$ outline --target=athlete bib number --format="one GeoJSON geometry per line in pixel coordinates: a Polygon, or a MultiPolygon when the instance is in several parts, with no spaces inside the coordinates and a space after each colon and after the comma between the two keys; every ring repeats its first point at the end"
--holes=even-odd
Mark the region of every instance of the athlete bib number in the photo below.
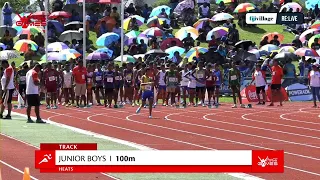
{"type": "Polygon", "coordinates": [[[20,79],[20,81],[26,81],[26,76],[21,76],[20,79]]]}
{"type": "Polygon", "coordinates": [[[211,81],[212,81],[212,76],[211,76],[206,80],[211,81]]]}
{"type": "Polygon", "coordinates": [[[231,75],[231,80],[236,80],[237,78],[236,74],[235,76],[234,74],[232,77],[231,75]]]}
{"type": "Polygon", "coordinates": [[[146,85],[145,88],[145,90],[147,90],[151,91],[152,88],[151,85],[146,85]]]}
{"type": "Polygon", "coordinates": [[[50,83],[52,81],[56,81],[56,78],[54,76],[52,76],[50,77],[49,78],[50,83]]]}
{"type": "Polygon", "coordinates": [[[272,75],[275,76],[276,74],[275,70],[273,73],[272,71],[272,75]]]}
{"type": "Polygon", "coordinates": [[[169,77],[169,82],[176,82],[176,78],[172,77],[169,77]]]}
{"type": "Polygon", "coordinates": [[[219,81],[219,77],[216,77],[216,81],[219,81]]]}
{"type": "Polygon", "coordinates": [[[88,78],[87,81],[87,83],[91,83],[92,82],[91,78],[88,78]]]}
{"type": "Polygon", "coordinates": [[[84,74],[81,76],[83,80],[85,79],[85,75],[84,74]]]}
{"type": "Polygon", "coordinates": [[[126,76],[126,80],[129,81],[131,81],[132,78],[130,77],[132,77],[130,73],[129,75],[126,76]]]}
{"type": "Polygon", "coordinates": [[[108,83],[112,83],[113,82],[113,78],[112,77],[108,77],[107,80],[108,83]]]}
{"type": "Polygon", "coordinates": [[[96,76],[96,81],[101,81],[102,79],[102,77],[100,76],[96,76]]]}
{"type": "Polygon", "coordinates": [[[116,75],[115,80],[120,81],[118,80],[122,80],[122,77],[121,76],[117,76],[116,75]]]}

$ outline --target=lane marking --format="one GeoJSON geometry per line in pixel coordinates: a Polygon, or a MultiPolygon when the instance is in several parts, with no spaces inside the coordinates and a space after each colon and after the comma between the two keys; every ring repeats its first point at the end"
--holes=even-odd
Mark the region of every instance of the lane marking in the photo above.
{"type": "MultiPolygon", "coordinates": [[[[22,174],[24,174],[24,171],[22,171],[15,167],[1,160],[0,159],[0,163],[1,163],[6,166],[22,174]]],[[[33,180],[38,180],[38,179],[30,175],[30,178],[33,180]]]]}

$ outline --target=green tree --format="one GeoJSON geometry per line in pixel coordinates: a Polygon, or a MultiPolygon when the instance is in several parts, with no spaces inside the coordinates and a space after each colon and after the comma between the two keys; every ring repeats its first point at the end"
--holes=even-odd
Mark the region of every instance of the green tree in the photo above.
{"type": "Polygon", "coordinates": [[[13,8],[13,12],[20,13],[24,12],[25,11],[25,7],[30,4],[29,0],[13,0],[15,1],[9,0],[0,0],[0,6],[2,10],[3,5],[4,7],[5,2],[9,2],[11,7],[13,8]]]}

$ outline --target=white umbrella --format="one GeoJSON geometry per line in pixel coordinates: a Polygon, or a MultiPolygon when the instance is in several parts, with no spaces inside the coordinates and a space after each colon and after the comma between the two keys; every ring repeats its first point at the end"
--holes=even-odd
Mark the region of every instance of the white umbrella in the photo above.
{"type": "Polygon", "coordinates": [[[19,55],[16,51],[12,50],[3,50],[5,51],[0,51],[0,59],[3,60],[7,60],[19,57],[19,55]]]}
{"type": "Polygon", "coordinates": [[[64,32],[60,35],[59,39],[60,41],[65,42],[65,41],[72,42],[73,39],[78,40],[82,40],[83,36],[82,33],[81,33],[78,31],[73,30],[69,30],[64,32]]]}

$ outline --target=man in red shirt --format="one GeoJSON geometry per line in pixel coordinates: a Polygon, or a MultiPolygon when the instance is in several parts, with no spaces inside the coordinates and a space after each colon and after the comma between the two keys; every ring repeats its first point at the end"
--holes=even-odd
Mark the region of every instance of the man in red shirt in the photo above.
{"type": "Polygon", "coordinates": [[[58,71],[53,68],[51,63],[50,61],[47,65],[47,69],[45,69],[43,74],[44,86],[46,90],[46,97],[47,109],[53,108],[54,109],[58,108],[57,107],[56,100],[57,102],[57,91],[59,79],[60,77],[58,71]]]}
{"type": "Polygon", "coordinates": [[[81,97],[81,99],[84,103],[85,108],[86,106],[86,95],[85,97],[86,91],[86,82],[87,70],[84,66],[83,68],[83,63],[80,59],[78,62],[78,65],[75,67],[74,68],[72,72],[74,78],[75,86],[76,103],[76,107],[79,108],[80,104],[79,103],[80,95],[81,97]]]}
{"type": "Polygon", "coordinates": [[[279,65],[277,60],[273,60],[272,75],[271,88],[272,94],[270,100],[271,100],[271,104],[268,106],[274,106],[274,97],[277,95],[280,101],[280,106],[282,106],[282,102],[283,98],[281,92],[281,82],[283,75],[283,70],[281,66],[279,65]]]}

